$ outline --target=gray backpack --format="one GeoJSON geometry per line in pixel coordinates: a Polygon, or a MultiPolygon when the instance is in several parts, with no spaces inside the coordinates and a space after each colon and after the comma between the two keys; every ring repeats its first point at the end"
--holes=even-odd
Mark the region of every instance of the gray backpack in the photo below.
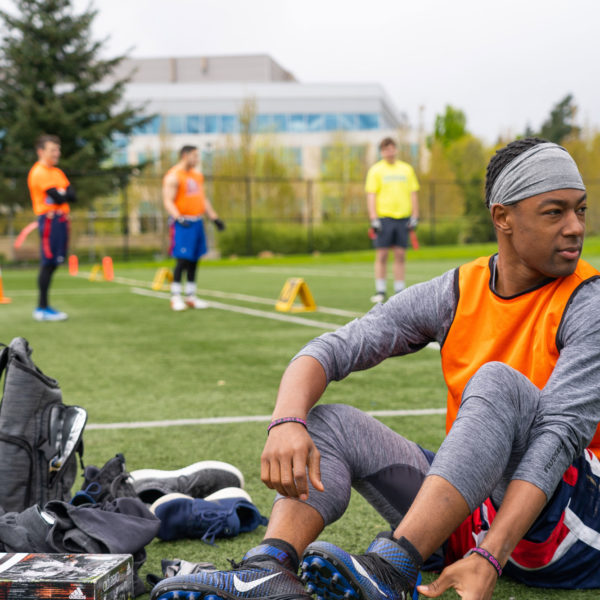
{"type": "Polygon", "coordinates": [[[45,375],[31,360],[32,351],[25,339],[20,337],[12,340],[9,346],[0,343],[0,378],[5,372],[2,402],[0,406],[0,505],[6,512],[20,512],[35,504],[42,506],[50,500],[68,501],[71,497],[71,489],[77,473],[77,452],[82,466],[83,443],[82,436],[88,413],[83,408],[63,404],[61,391],[57,381],[45,375]]]}

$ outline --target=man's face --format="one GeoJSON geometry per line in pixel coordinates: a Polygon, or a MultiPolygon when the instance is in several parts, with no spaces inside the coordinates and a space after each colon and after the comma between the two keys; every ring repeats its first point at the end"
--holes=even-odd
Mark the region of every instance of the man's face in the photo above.
{"type": "Polygon", "coordinates": [[[585,229],[586,193],[580,190],[570,189],[562,189],[533,196],[508,207],[506,221],[510,228],[509,234],[513,251],[512,259],[518,261],[516,267],[529,277],[532,283],[550,277],[555,278],[569,275],[574,272],[581,253],[585,229]]]}
{"type": "Polygon", "coordinates": [[[198,150],[194,150],[187,153],[183,155],[183,161],[185,165],[185,168],[190,169],[194,167],[198,164],[199,157],[198,150]]]}
{"type": "Polygon", "coordinates": [[[44,145],[44,147],[37,150],[39,160],[49,166],[56,166],[60,158],[61,153],[61,149],[59,144],[53,142],[47,141],[44,145]]]}
{"type": "Polygon", "coordinates": [[[382,158],[390,163],[394,163],[396,159],[397,151],[396,146],[392,144],[389,144],[381,148],[380,152],[382,158]]]}

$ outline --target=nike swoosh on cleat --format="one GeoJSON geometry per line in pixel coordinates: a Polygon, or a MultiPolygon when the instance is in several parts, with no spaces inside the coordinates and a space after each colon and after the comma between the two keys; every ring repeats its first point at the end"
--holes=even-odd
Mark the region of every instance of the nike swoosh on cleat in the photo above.
{"type": "Polygon", "coordinates": [[[351,556],[352,563],[356,569],[360,574],[368,579],[377,589],[383,596],[388,597],[387,595],[372,578],[371,578],[362,565],[351,556]]]}
{"type": "Polygon", "coordinates": [[[233,580],[235,589],[240,592],[246,592],[251,590],[265,582],[281,574],[282,573],[275,573],[253,581],[245,582],[241,580],[235,574],[233,580]]]}

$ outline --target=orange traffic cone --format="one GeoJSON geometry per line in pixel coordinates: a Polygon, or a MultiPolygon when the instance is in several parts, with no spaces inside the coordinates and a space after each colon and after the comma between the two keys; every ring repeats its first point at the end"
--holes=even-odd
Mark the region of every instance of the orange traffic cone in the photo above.
{"type": "Polygon", "coordinates": [[[0,268],[0,304],[7,304],[11,302],[11,299],[4,296],[3,293],[3,287],[2,272],[0,268]]]}
{"type": "Polygon", "coordinates": [[[104,279],[107,281],[112,281],[114,278],[114,274],[112,258],[109,256],[105,256],[102,260],[102,267],[104,279]]]}
{"type": "Polygon", "coordinates": [[[68,265],[69,275],[73,276],[77,276],[78,274],[78,257],[75,255],[70,255],[68,261],[68,265]]]}

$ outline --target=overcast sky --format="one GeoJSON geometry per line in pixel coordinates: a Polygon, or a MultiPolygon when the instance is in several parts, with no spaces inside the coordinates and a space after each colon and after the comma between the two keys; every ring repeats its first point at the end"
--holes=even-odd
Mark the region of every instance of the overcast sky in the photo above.
{"type": "MultiPolygon", "coordinates": [[[[448,103],[465,111],[469,130],[492,143],[499,134],[519,134],[529,123],[535,130],[548,115],[551,107],[568,93],[572,93],[580,110],[577,119],[582,126],[600,127],[600,2],[596,0],[359,0],[94,0],[99,13],[93,28],[96,38],[108,37],[105,56],[130,50],[133,57],[180,56],[267,53],[303,82],[380,82],[398,109],[406,113],[413,127],[418,125],[420,105],[424,107],[424,126],[431,131],[436,114],[448,103]]],[[[87,0],[73,0],[77,9],[87,6],[87,0]]],[[[0,6],[10,6],[10,0],[0,0],[0,6]]]]}

